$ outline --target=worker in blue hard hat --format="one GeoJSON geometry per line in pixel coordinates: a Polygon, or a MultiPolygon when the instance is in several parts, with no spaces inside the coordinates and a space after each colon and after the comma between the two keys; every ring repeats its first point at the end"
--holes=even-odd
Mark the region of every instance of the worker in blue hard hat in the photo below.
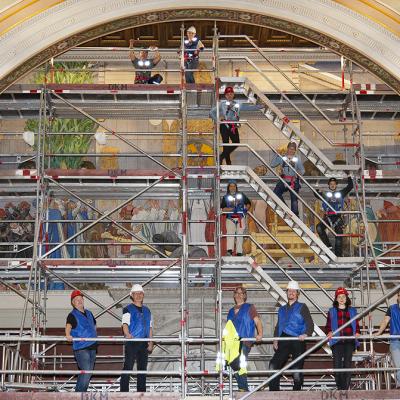
{"type": "MultiPolygon", "coordinates": [[[[129,55],[133,65],[137,71],[136,71],[134,84],[159,84],[163,80],[162,76],[158,74],[151,76],[151,70],[160,62],[161,58],[160,54],[157,47],[150,46],[152,47],[140,49],[138,57],[133,50],[129,51],[129,55]],[[149,50],[155,52],[154,58],[149,58],[149,50]]],[[[135,40],[131,39],[129,48],[133,49],[135,40]]]]}
{"type": "MultiPolygon", "coordinates": [[[[234,235],[243,235],[246,227],[246,215],[248,210],[251,206],[251,203],[247,196],[243,193],[238,191],[236,181],[230,180],[228,184],[226,194],[223,196],[220,207],[223,212],[228,212],[226,220],[226,228],[228,237],[227,238],[227,255],[232,256],[234,251],[235,237],[234,235]]],[[[236,256],[243,256],[243,236],[236,236],[236,256]]]]}

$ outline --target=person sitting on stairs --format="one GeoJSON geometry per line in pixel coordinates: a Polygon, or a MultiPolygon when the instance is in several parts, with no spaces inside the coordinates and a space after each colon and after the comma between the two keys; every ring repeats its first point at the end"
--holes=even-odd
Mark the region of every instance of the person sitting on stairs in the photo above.
{"type": "MultiPolygon", "coordinates": [[[[226,228],[228,236],[227,239],[227,253],[230,257],[233,255],[235,236],[232,235],[243,235],[246,227],[246,215],[249,208],[250,210],[251,203],[246,195],[239,191],[235,180],[229,180],[226,193],[222,199],[220,207],[223,212],[228,212],[226,220],[226,228]]],[[[243,256],[243,236],[236,236],[236,256],[243,256]]]]}

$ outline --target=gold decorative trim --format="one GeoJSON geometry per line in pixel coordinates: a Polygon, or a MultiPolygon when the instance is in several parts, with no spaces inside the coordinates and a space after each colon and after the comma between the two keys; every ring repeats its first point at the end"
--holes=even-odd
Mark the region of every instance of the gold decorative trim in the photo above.
{"type": "Polygon", "coordinates": [[[39,66],[48,60],[70,49],[96,38],[129,28],[157,23],[187,20],[205,20],[228,21],[257,25],[285,32],[316,43],[321,46],[328,48],[363,67],[378,77],[400,94],[400,81],[389,72],[357,50],[328,35],[298,24],[277,18],[260,14],[232,10],[195,8],[191,9],[169,10],[145,13],[115,20],[73,35],[56,43],[32,57],[27,61],[16,68],[10,73],[0,80],[0,93],[8,87],[33,69],[39,66]]]}

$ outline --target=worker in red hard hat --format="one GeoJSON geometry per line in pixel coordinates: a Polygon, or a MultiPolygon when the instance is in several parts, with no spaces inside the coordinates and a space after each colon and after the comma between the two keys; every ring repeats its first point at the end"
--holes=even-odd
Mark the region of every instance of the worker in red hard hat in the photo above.
{"type": "MultiPolygon", "coordinates": [[[[333,303],[333,307],[329,310],[327,318],[326,329],[327,336],[330,338],[329,343],[332,349],[333,357],[333,369],[351,368],[352,362],[352,356],[355,349],[359,344],[357,340],[353,339],[341,339],[335,338],[341,336],[360,336],[360,330],[358,321],[354,320],[350,325],[344,328],[338,333],[333,336],[334,332],[357,315],[357,309],[352,307],[348,292],[345,288],[339,287],[335,292],[335,299],[333,303]]],[[[340,373],[335,373],[335,379],[338,390],[348,390],[351,382],[351,372],[342,372],[340,373]]]]}
{"type": "MultiPolygon", "coordinates": [[[[70,296],[73,309],[69,314],[66,321],[65,334],[68,341],[72,343],[75,359],[78,365],[79,370],[84,371],[92,371],[95,366],[97,347],[97,340],[81,341],[72,340],[75,338],[89,338],[93,339],[97,337],[96,326],[96,321],[92,313],[88,310],[84,308],[84,297],[81,291],[75,289],[70,296]]],[[[75,391],[78,392],[86,392],[92,375],[88,373],[83,372],[78,375],[75,391]]]]}
{"type": "MultiPolygon", "coordinates": [[[[259,106],[247,103],[239,103],[234,100],[235,96],[235,92],[233,86],[227,86],[224,91],[225,100],[221,100],[219,103],[219,117],[220,121],[224,121],[224,123],[220,123],[220,132],[223,144],[229,144],[230,140],[232,144],[240,143],[239,132],[239,124],[235,122],[240,120],[240,111],[251,111],[260,109],[261,106],[259,106]]],[[[231,154],[238,146],[223,146],[223,150],[220,155],[219,161],[222,166],[224,159],[227,165],[232,165],[231,158],[230,159],[231,154]]],[[[215,123],[218,123],[217,118],[217,107],[213,107],[210,112],[209,115],[215,123]]]]}

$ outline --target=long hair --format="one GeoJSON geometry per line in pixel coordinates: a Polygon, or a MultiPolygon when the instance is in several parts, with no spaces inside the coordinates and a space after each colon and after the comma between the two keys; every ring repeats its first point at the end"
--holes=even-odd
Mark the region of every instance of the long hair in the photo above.
{"type": "MultiPolygon", "coordinates": [[[[350,307],[351,305],[351,300],[347,294],[346,296],[346,301],[345,305],[346,307],[350,307]]],[[[335,299],[333,303],[333,307],[339,308],[339,304],[337,300],[335,299]]]]}

